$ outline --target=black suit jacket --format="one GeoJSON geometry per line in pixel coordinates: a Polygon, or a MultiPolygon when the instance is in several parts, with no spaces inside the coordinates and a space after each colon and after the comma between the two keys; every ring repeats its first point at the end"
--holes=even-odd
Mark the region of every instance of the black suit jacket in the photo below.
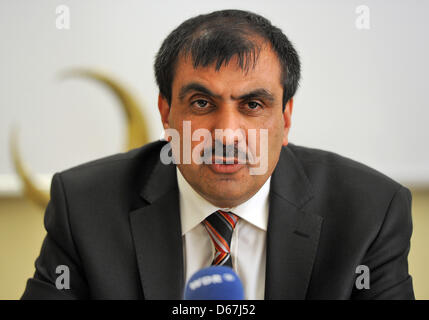
{"type": "MultiPolygon", "coordinates": [[[[411,194],[407,189],[383,175],[361,164],[329,152],[290,145],[282,149],[279,161],[271,180],[267,242],[265,299],[413,299],[414,295],[407,260],[412,230],[411,213],[411,194]],[[370,269],[370,289],[356,289],[356,267],[364,264],[370,269]]],[[[177,179],[174,165],[163,165],[159,159],[160,150],[164,143],[158,141],[128,152],[92,162],[55,174],[51,189],[51,199],[44,214],[47,234],[36,262],[36,271],[33,278],[29,279],[23,295],[24,299],[90,298],[103,299],[181,299],[185,283],[177,179]],[[57,265],[67,265],[70,271],[70,289],[58,290],[55,285],[57,265]]]]}

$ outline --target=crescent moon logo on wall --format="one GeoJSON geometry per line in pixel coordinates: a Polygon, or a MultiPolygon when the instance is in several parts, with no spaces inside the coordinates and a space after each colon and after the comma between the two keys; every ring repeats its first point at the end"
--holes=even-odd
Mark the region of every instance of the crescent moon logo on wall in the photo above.
{"type": "MultiPolygon", "coordinates": [[[[132,95],[117,81],[101,72],[85,69],[74,69],[63,73],[63,77],[84,77],[92,79],[104,85],[113,92],[120,102],[121,107],[126,116],[127,122],[127,137],[126,150],[137,148],[149,142],[149,138],[147,125],[138,103],[132,95]]],[[[33,202],[45,208],[49,200],[49,193],[44,191],[37,184],[32,174],[28,168],[23,162],[20,156],[19,152],[17,134],[16,128],[10,135],[10,145],[13,163],[17,174],[22,183],[25,196],[33,202]]]]}

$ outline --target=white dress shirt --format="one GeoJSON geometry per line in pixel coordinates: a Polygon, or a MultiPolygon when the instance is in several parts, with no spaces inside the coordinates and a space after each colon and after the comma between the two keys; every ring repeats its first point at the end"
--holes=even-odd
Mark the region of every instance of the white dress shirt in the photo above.
{"type": "Polygon", "coordinates": [[[211,214],[220,209],[231,212],[240,217],[232,235],[230,248],[233,268],[243,283],[245,298],[250,300],[259,299],[264,299],[266,263],[266,235],[268,220],[268,209],[269,203],[268,198],[270,186],[270,177],[253,197],[244,203],[234,208],[220,208],[213,205],[197,193],[184,178],[179,169],[177,169],[178,186],[180,197],[180,212],[183,244],[185,277],[186,283],[194,273],[203,268],[210,266],[214,258],[215,248],[202,222],[211,214]]]}

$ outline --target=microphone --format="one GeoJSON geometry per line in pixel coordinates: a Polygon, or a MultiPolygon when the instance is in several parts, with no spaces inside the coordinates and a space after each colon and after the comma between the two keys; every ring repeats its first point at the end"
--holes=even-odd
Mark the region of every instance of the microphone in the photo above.
{"type": "Polygon", "coordinates": [[[244,300],[244,291],[242,283],[238,276],[233,270],[232,268],[224,266],[211,266],[200,270],[193,275],[189,280],[185,288],[184,297],[185,300],[244,300]]]}

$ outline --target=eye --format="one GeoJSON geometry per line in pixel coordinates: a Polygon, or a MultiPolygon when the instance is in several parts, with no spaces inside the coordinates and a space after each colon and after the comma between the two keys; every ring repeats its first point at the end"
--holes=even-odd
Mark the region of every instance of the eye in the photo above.
{"type": "Polygon", "coordinates": [[[206,108],[208,105],[208,101],[200,99],[196,100],[191,104],[197,106],[199,108],[206,108]]]}
{"type": "Polygon", "coordinates": [[[251,101],[247,103],[247,104],[250,109],[254,109],[252,110],[259,108],[257,107],[261,107],[261,104],[258,103],[254,101],[251,101]]]}

